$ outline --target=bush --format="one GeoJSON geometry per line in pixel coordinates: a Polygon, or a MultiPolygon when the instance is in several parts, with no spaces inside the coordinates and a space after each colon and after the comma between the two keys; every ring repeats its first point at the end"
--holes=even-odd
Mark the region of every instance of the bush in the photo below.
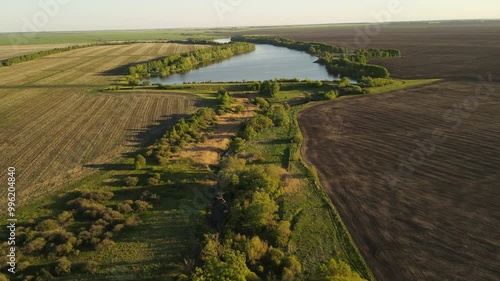
{"type": "Polygon", "coordinates": [[[343,77],[339,82],[339,87],[346,87],[351,85],[351,84],[350,80],[346,77],[343,77]]]}
{"type": "Polygon", "coordinates": [[[56,276],[61,276],[70,273],[71,269],[71,262],[65,257],[63,257],[58,260],[56,265],[54,269],[54,272],[56,276]]]}
{"type": "Polygon", "coordinates": [[[33,254],[31,255],[38,253],[42,251],[46,244],[46,242],[44,238],[38,237],[40,238],[37,238],[28,243],[25,247],[26,254],[33,254]]]}
{"type": "Polygon", "coordinates": [[[112,192],[106,191],[92,191],[90,192],[82,192],[82,193],[81,197],[87,199],[95,201],[101,203],[107,201],[108,201],[113,198],[114,194],[112,192]]]}
{"type": "Polygon", "coordinates": [[[268,117],[271,119],[275,126],[288,126],[290,123],[290,118],[289,114],[284,108],[282,105],[273,105],[270,109],[268,113],[268,117]]]}
{"type": "Polygon", "coordinates": [[[230,143],[230,149],[231,149],[236,153],[238,153],[244,148],[245,144],[245,140],[239,137],[236,137],[232,139],[230,143]]]}
{"type": "Polygon", "coordinates": [[[261,97],[257,97],[256,99],[255,97],[255,102],[258,107],[262,110],[266,110],[270,107],[269,103],[265,99],[261,97]]]}
{"type": "Polygon", "coordinates": [[[147,185],[150,186],[154,186],[160,184],[160,180],[154,177],[152,177],[147,180],[147,185]]]}
{"type": "Polygon", "coordinates": [[[126,219],[125,224],[126,227],[134,227],[139,225],[141,221],[140,220],[138,217],[130,217],[126,219]]]}
{"type": "Polygon", "coordinates": [[[292,136],[291,142],[294,143],[302,143],[303,139],[303,136],[302,135],[298,130],[294,136],[293,138],[292,136]]]}
{"type": "Polygon", "coordinates": [[[115,245],[115,242],[107,238],[105,239],[103,239],[100,243],[96,245],[96,250],[99,251],[103,251],[103,250],[113,246],[115,245]]]}
{"type": "Polygon", "coordinates": [[[148,190],[142,192],[140,199],[146,201],[155,201],[159,200],[160,196],[148,190]]]}
{"type": "Polygon", "coordinates": [[[59,215],[57,221],[61,224],[65,224],[73,222],[73,214],[71,212],[65,211],[59,215]]]}
{"type": "Polygon", "coordinates": [[[332,100],[338,97],[338,92],[336,91],[332,91],[334,90],[330,91],[324,94],[325,99],[330,100],[332,100]]]}
{"type": "Polygon", "coordinates": [[[146,167],[146,159],[140,154],[138,154],[135,159],[134,164],[135,170],[140,170],[146,167]]]}
{"type": "Polygon", "coordinates": [[[124,214],[131,213],[134,211],[130,204],[129,204],[122,202],[117,207],[117,211],[124,214]]]}
{"type": "Polygon", "coordinates": [[[124,181],[126,186],[129,187],[137,186],[137,185],[139,182],[139,178],[137,177],[132,177],[131,176],[127,177],[124,181]]]}
{"type": "Polygon", "coordinates": [[[317,169],[313,166],[311,166],[308,170],[308,176],[315,179],[318,179],[318,174],[317,169]]]}
{"type": "Polygon", "coordinates": [[[56,220],[51,219],[47,219],[39,223],[35,228],[38,231],[48,231],[55,230],[60,228],[60,226],[56,220]]]}
{"type": "Polygon", "coordinates": [[[90,260],[83,262],[80,266],[80,270],[84,273],[88,273],[93,274],[97,272],[98,263],[94,261],[90,260]]]}
{"type": "Polygon", "coordinates": [[[276,246],[282,247],[282,248],[286,246],[289,240],[291,233],[290,226],[291,226],[290,222],[286,221],[280,221],[277,225],[273,226],[272,231],[272,235],[276,246]]]}
{"type": "Polygon", "coordinates": [[[246,108],[242,105],[237,105],[235,109],[236,113],[242,113],[245,109],[246,108]]]}
{"type": "Polygon", "coordinates": [[[134,210],[139,212],[146,211],[152,208],[153,206],[147,202],[142,200],[135,200],[133,206],[132,206],[134,210]]]}

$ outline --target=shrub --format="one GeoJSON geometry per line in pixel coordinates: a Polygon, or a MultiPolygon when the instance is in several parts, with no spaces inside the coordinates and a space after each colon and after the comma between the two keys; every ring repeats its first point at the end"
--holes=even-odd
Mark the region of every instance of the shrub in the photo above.
{"type": "Polygon", "coordinates": [[[82,192],[82,193],[81,197],[87,199],[92,200],[98,202],[104,202],[109,200],[113,198],[114,194],[112,192],[106,191],[90,191],[88,192],[82,192]]]}
{"type": "Polygon", "coordinates": [[[71,269],[71,262],[65,257],[63,257],[58,260],[56,265],[54,269],[54,272],[56,276],[61,276],[70,273],[71,269]]]}
{"type": "Polygon", "coordinates": [[[46,242],[44,238],[43,238],[40,237],[33,240],[26,245],[25,250],[27,254],[35,254],[41,251],[42,251],[46,244],[46,242]]]}
{"type": "Polygon", "coordinates": [[[51,219],[47,219],[39,223],[35,228],[38,231],[48,231],[55,230],[60,228],[60,226],[56,220],[51,219]]]}
{"type": "Polygon", "coordinates": [[[113,246],[115,245],[115,242],[107,238],[105,239],[103,239],[100,243],[96,245],[96,250],[99,251],[103,251],[103,250],[113,246]]]}
{"type": "MultiPolygon", "coordinates": [[[[19,263],[18,264],[16,270],[16,271],[21,272],[22,272],[29,268],[30,264],[28,261],[23,261],[19,263]]],[[[0,281],[2,280],[0,276],[0,281]]]]}
{"type": "Polygon", "coordinates": [[[160,184],[160,180],[156,179],[158,178],[152,177],[147,180],[147,185],[150,186],[154,186],[160,184]]]}
{"type": "Polygon", "coordinates": [[[290,123],[290,118],[289,114],[284,108],[282,105],[273,105],[270,109],[268,113],[268,117],[271,119],[275,126],[288,126],[290,123]]]}
{"type": "Polygon", "coordinates": [[[73,218],[73,214],[71,212],[65,211],[59,215],[57,221],[59,222],[57,223],[64,224],[70,223],[74,220],[73,218]]]}
{"type": "Polygon", "coordinates": [[[139,212],[146,211],[152,208],[153,206],[147,202],[142,200],[136,200],[135,202],[134,200],[133,208],[134,210],[139,212]]]}
{"type": "Polygon", "coordinates": [[[330,100],[332,100],[338,97],[338,92],[331,90],[333,91],[330,91],[324,94],[325,99],[330,100]]]}
{"type": "Polygon", "coordinates": [[[116,234],[120,233],[125,227],[125,225],[123,224],[118,224],[113,227],[113,232],[116,234]]]}
{"type": "Polygon", "coordinates": [[[160,196],[148,190],[144,191],[143,191],[140,198],[141,200],[150,201],[157,201],[160,197],[160,196]]]}
{"type": "Polygon", "coordinates": [[[117,209],[119,212],[124,214],[131,213],[134,211],[130,204],[128,204],[123,202],[118,205],[117,204],[117,209]]]}
{"type": "Polygon", "coordinates": [[[298,130],[294,136],[293,138],[292,136],[291,142],[294,143],[302,143],[303,139],[303,136],[302,135],[298,130]]]}
{"type": "Polygon", "coordinates": [[[139,179],[138,177],[134,177],[128,176],[125,180],[125,182],[124,180],[126,186],[129,187],[137,186],[138,182],[139,184],[139,179]]]}
{"type": "Polygon", "coordinates": [[[257,97],[256,99],[255,97],[255,102],[259,108],[259,109],[263,110],[267,110],[270,106],[268,102],[266,101],[267,100],[261,97],[257,97]]]}
{"type": "Polygon", "coordinates": [[[339,82],[339,87],[346,87],[351,85],[351,84],[350,80],[346,77],[343,77],[339,82]]]}
{"type": "Polygon", "coordinates": [[[140,154],[138,154],[135,159],[134,164],[135,170],[140,170],[146,167],[146,159],[140,154]]]}
{"type": "Polygon", "coordinates": [[[236,113],[242,113],[245,109],[246,108],[242,105],[237,105],[235,109],[236,113]]]}
{"type": "Polygon", "coordinates": [[[126,227],[134,227],[139,225],[141,221],[140,220],[138,217],[130,217],[126,219],[125,224],[126,227]]]}
{"type": "Polygon", "coordinates": [[[80,270],[84,273],[88,273],[93,274],[97,272],[98,263],[94,261],[90,260],[83,262],[80,266],[80,270]]]}
{"type": "Polygon", "coordinates": [[[316,179],[318,178],[318,174],[317,169],[313,166],[309,168],[308,171],[308,176],[312,178],[316,179]]]}
{"type": "Polygon", "coordinates": [[[236,153],[238,153],[244,148],[245,144],[245,140],[239,137],[236,137],[232,139],[230,143],[230,149],[231,149],[236,153]]]}

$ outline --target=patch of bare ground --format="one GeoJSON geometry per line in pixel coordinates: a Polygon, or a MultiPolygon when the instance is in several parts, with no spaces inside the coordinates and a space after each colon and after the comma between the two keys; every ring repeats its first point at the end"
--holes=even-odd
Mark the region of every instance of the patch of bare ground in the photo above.
{"type": "Polygon", "coordinates": [[[217,125],[205,134],[207,141],[203,143],[198,143],[184,149],[183,150],[180,155],[181,158],[191,158],[196,163],[207,166],[218,164],[221,156],[228,148],[231,138],[236,135],[242,126],[243,122],[253,117],[256,107],[250,100],[255,96],[248,94],[235,96],[232,108],[242,104],[246,109],[241,113],[231,112],[218,117],[217,125]]]}

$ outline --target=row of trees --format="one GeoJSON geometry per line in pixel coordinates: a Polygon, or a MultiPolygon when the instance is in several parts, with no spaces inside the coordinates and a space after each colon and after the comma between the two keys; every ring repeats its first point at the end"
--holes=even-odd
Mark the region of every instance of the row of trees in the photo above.
{"type": "Polygon", "coordinates": [[[57,48],[49,50],[45,50],[30,54],[23,55],[3,60],[0,62],[5,66],[9,66],[14,64],[33,60],[50,55],[68,51],[94,46],[98,45],[96,44],[89,44],[85,45],[80,45],[70,46],[62,48],[57,48]]]}
{"type": "Polygon", "coordinates": [[[259,44],[268,44],[276,46],[284,47],[295,50],[307,52],[313,55],[320,57],[324,56],[327,53],[345,53],[349,51],[345,48],[343,48],[327,44],[322,43],[302,42],[284,38],[276,36],[269,37],[253,36],[234,36],[230,39],[235,42],[247,42],[259,44]]]}
{"type": "Polygon", "coordinates": [[[368,49],[357,49],[351,52],[347,49],[320,43],[313,43],[296,41],[279,37],[240,36],[236,36],[231,39],[235,41],[256,43],[269,44],[307,52],[320,58],[318,62],[326,65],[329,72],[357,79],[366,76],[377,78],[386,78],[390,75],[388,70],[382,66],[367,64],[368,60],[377,58],[400,57],[401,55],[400,51],[396,49],[378,49],[374,48],[368,49]]]}
{"type": "Polygon", "coordinates": [[[188,118],[186,119],[183,118],[169,130],[150,148],[146,154],[148,156],[154,156],[158,163],[162,165],[168,163],[169,158],[174,154],[179,153],[182,147],[185,147],[187,144],[197,142],[203,142],[204,140],[201,130],[206,128],[216,123],[216,113],[214,109],[210,108],[202,108],[188,118]]]}
{"type": "Polygon", "coordinates": [[[131,85],[140,85],[140,80],[154,76],[159,76],[166,77],[174,73],[187,71],[204,64],[212,63],[212,62],[225,59],[235,55],[238,55],[250,52],[255,50],[255,46],[253,44],[245,43],[231,43],[229,44],[219,45],[186,53],[172,55],[162,59],[136,65],[129,68],[127,79],[131,85]]]}

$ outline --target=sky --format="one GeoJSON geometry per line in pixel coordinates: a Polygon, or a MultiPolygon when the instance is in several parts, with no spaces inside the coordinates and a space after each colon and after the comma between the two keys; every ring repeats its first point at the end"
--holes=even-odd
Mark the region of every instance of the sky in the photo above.
{"type": "Polygon", "coordinates": [[[500,9],[499,0],[361,0],[354,1],[318,0],[149,0],[0,0],[0,9],[2,13],[0,20],[0,32],[59,31],[136,29],[158,29],[175,28],[247,26],[340,23],[434,20],[459,19],[489,19],[500,18],[500,9]]]}

